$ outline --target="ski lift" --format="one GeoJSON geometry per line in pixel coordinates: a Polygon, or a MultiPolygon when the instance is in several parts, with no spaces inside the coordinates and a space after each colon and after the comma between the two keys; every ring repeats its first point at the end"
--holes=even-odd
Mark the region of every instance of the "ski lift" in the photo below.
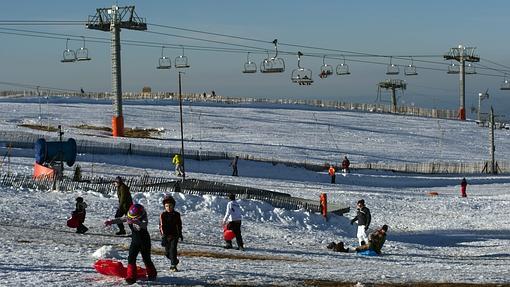
{"type": "Polygon", "coordinates": [[[82,47],[76,51],[76,61],[87,61],[92,59],[88,56],[88,50],[89,49],[85,48],[85,37],[82,36],[83,40],[83,47],[82,47]]]}
{"type": "Polygon", "coordinates": [[[68,47],[68,43],[70,39],[68,38],[67,37],[66,44],[66,48],[63,53],[63,58],[61,61],[61,62],[66,63],[71,62],[75,62],[76,60],[76,55],[75,51],[69,49],[68,47]]]}
{"type": "Polygon", "coordinates": [[[456,66],[455,63],[451,62],[451,63],[448,67],[447,75],[448,74],[459,74],[460,72],[460,68],[457,64],[456,66]]]}
{"type": "Polygon", "coordinates": [[[418,75],[417,71],[416,70],[416,66],[414,66],[413,60],[411,56],[411,64],[410,64],[405,68],[404,73],[407,76],[411,76],[418,75]]]}
{"type": "Polygon", "coordinates": [[[159,64],[157,67],[157,69],[169,69],[172,67],[170,58],[164,56],[164,46],[162,46],[162,49],[161,56],[159,59],[159,64]]]}
{"type": "Polygon", "coordinates": [[[510,90],[510,83],[506,76],[506,73],[505,76],[504,80],[501,85],[500,89],[503,90],[510,90]]]}
{"type": "Polygon", "coordinates": [[[280,73],[285,71],[285,63],[283,59],[282,58],[278,58],[277,39],[276,39],[272,42],[275,46],[275,50],[276,52],[274,57],[269,57],[263,60],[260,66],[260,71],[263,73],[280,73]]]}
{"type": "Polygon", "coordinates": [[[298,68],[293,70],[291,76],[291,78],[292,82],[297,83],[300,85],[305,85],[310,86],[313,82],[312,76],[312,72],[310,69],[302,68],[301,69],[300,62],[300,57],[304,55],[300,52],[298,52],[298,68]]]}
{"type": "Polygon", "coordinates": [[[251,61],[249,55],[250,57],[250,52],[248,52],[247,55],[247,61],[244,65],[244,68],[243,73],[256,73],[257,69],[256,63],[251,61]]]}
{"type": "Polygon", "coordinates": [[[326,56],[324,54],[323,59],[323,64],[320,69],[320,72],[319,77],[323,79],[328,77],[328,76],[333,74],[333,68],[331,65],[325,64],[325,58],[326,56]]]}
{"type": "Polygon", "coordinates": [[[399,73],[399,67],[396,65],[392,64],[392,57],[390,57],[390,62],[387,68],[387,70],[386,74],[389,75],[398,75],[399,73]]]}
{"type": "Polygon", "coordinates": [[[477,73],[475,68],[471,63],[467,63],[469,64],[465,67],[465,74],[475,74],[477,73]]]}
{"type": "Polygon", "coordinates": [[[174,62],[175,68],[189,68],[190,66],[188,62],[188,58],[185,56],[184,55],[184,47],[182,47],[182,55],[175,58],[174,62]]]}
{"type": "Polygon", "coordinates": [[[336,68],[336,74],[339,75],[349,75],[351,74],[349,70],[349,66],[345,63],[345,57],[343,56],[342,55],[343,59],[343,63],[339,64],[336,68]]]}

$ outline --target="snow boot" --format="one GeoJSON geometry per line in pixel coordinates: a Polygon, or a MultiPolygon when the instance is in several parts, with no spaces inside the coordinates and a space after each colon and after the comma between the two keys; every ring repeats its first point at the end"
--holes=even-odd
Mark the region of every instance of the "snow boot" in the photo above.
{"type": "Polygon", "coordinates": [[[147,279],[150,281],[155,281],[157,277],[157,272],[155,267],[153,263],[151,262],[147,262],[149,263],[145,263],[145,265],[147,273],[147,279]]]}
{"type": "Polygon", "coordinates": [[[233,248],[232,243],[232,241],[230,240],[228,241],[226,241],[226,245],[223,247],[226,249],[231,249],[233,248]]]}
{"type": "Polygon", "coordinates": [[[178,272],[178,270],[176,266],[172,265],[169,270],[172,272],[178,272]]]}
{"type": "Polygon", "coordinates": [[[117,232],[114,234],[120,236],[121,235],[125,235],[126,233],[126,231],[125,230],[121,230],[117,232]]]}
{"type": "Polygon", "coordinates": [[[137,269],[136,264],[128,264],[127,269],[126,275],[126,279],[125,280],[127,284],[131,284],[130,285],[135,283],[137,278],[137,269]]]}

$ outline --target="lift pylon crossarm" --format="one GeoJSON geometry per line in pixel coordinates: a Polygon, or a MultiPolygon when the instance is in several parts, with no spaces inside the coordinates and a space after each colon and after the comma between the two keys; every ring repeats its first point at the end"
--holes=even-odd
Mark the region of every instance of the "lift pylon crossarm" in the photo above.
{"type": "Polygon", "coordinates": [[[455,60],[459,62],[463,61],[472,62],[479,62],[480,59],[479,56],[475,55],[474,51],[477,47],[465,47],[461,45],[457,46],[459,47],[454,48],[450,48],[449,52],[448,53],[444,55],[444,59],[447,60],[455,60]]]}
{"type": "Polygon", "coordinates": [[[96,9],[96,14],[93,16],[89,16],[86,24],[87,28],[92,29],[104,31],[110,31],[110,27],[113,20],[113,16],[112,9],[118,9],[116,23],[119,28],[134,30],[147,30],[147,25],[145,19],[139,17],[134,10],[136,6],[131,6],[119,7],[115,6],[111,8],[100,8],[96,9]]]}

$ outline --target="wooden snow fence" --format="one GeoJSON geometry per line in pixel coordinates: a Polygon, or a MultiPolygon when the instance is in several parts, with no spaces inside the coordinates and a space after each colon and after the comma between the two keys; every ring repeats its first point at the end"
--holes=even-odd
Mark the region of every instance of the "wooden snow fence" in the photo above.
{"type": "MultiPolygon", "coordinates": [[[[158,177],[140,176],[142,177],[132,177],[124,179],[125,183],[129,186],[132,193],[145,192],[161,193],[176,192],[181,192],[187,194],[198,195],[227,196],[232,193],[236,194],[237,198],[258,200],[266,202],[270,204],[274,207],[292,210],[303,209],[310,212],[317,213],[321,213],[321,208],[319,198],[312,200],[294,197],[290,196],[289,194],[256,188],[233,185],[219,182],[194,179],[188,179],[183,182],[168,178],[158,177]],[[176,188],[178,184],[180,188],[176,188]]],[[[50,178],[33,179],[32,176],[15,174],[0,174],[0,184],[19,189],[19,188],[49,191],[55,189],[61,191],[70,192],[78,190],[98,192],[108,196],[115,194],[114,178],[109,178],[97,177],[74,181],[71,178],[65,177],[61,180],[54,180],[50,178]]],[[[340,215],[349,212],[349,207],[345,205],[334,204],[330,203],[327,209],[331,212],[340,215]]]]}

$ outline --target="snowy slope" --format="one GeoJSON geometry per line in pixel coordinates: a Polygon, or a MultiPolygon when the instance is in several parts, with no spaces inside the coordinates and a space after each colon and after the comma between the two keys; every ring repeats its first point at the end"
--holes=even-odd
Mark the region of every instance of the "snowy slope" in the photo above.
{"type": "MultiPolygon", "coordinates": [[[[213,285],[217,284],[301,286],[312,279],[346,282],[437,282],[510,283],[510,262],[509,175],[468,177],[468,198],[459,198],[460,176],[410,175],[380,172],[355,172],[345,177],[338,175],[336,185],[330,185],[328,175],[290,167],[245,161],[239,163],[240,177],[229,177],[228,161],[186,161],[189,177],[264,188],[318,200],[320,193],[327,193],[329,201],[347,203],[354,208],[357,199],[364,198],[373,215],[373,228],[387,223],[391,228],[381,257],[362,257],[353,253],[334,253],[324,247],[331,241],[344,241],[350,246],[356,244],[355,229],[348,222],[354,215],[354,210],[344,217],[331,215],[327,222],[318,214],[274,208],[266,203],[252,200],[240,200],[244,215],[243,230],[247,251],[223,250],[220,223],[227,200],[221,197],[174,194],[184,222],[184,241],[179,245],[181,273],[169,273],[169,260],[161,256],[157,226],[163,193],[134,193],[134,200],[147,206],[154,251],[153,259],[159,272],[160,285],[213,285]],[[438,192],[438,196],[426,195],[431,191],[438,192]]],[[[188,131],[194,136],[200,136],[201,142],[186,142],[191,146],[264,155],[276,155],[292,159],[339,159],[345,154],[358,161],[418,161],[440,159],[478,160],[486,157],[481,137],[488,130],[475,127],[473,123],[350,112],[244,107],[192,107],[188,108],[188,131]],[[337,149],[328,132],[328,122],[334,136],[347,135],[337,149]]],[[[117,202],[116,196],[107,196],[84,190],[69,192],[45,192],[0,186],[0,259],[0,286],[113,286],[123,282],[97,274],[93,268],[94,253],[116,257],[126,261],[129,238],[111,236],[116,228],[104,228],[103,222],[114,215],[117,202]],[[78,235],[64,225],[73,208],[75,196],[83,196],[88,205],[86,224],[90,229],[86,235],[78,235]]],[[[77,159],[86,174],[137,176],[141,174],[172,177],[168,158],[135,156],[82,154],[77,159]]],[[[176,130],[176,107],[138,104],[126,107],[128,125],[159,127],[176,130]]],[[[111,106],[105,104],[61,103],[69,107],[57,116],[68,125],[87,124],[108,125],[106,112],[111,106]]],[[[39,111],[36,103],[0,103],[4,112],[0,114],[0,122],[4,130],[17,130],[16,124],[34,119],[39,111]]],[[[1,171],[30,174],[34,159],[30,150],[13,150],[9,163],[3,158],[1,171]]],[[[505,131],[498,131],[499,157],[509,156],[502,150],[510,143],[505,131]]],[[[177,144],[178,132],[163,134],[168,144],[177,144]]],[[[80,138],[80,131],[68,127],[65,135],[80,138]]],[[[8,151],[1,146],[2,157],[8,151]]]]}

